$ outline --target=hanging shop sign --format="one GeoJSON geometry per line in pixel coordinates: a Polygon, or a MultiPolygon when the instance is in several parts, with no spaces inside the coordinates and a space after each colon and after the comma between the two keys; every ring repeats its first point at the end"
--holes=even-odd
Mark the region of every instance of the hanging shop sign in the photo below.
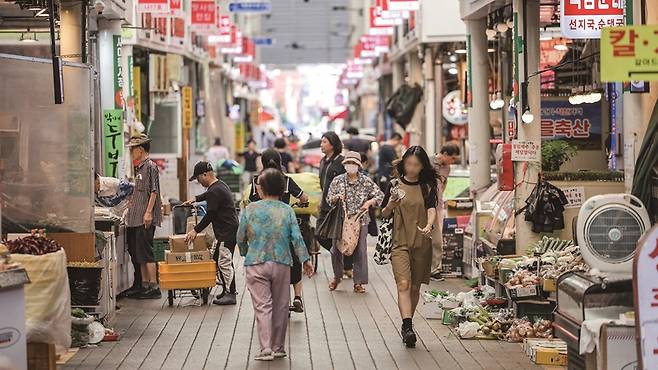
{"type": "Polygon", "coordinates": [[[137,121],[141,121],[141,103],[142,105],[141,96],[141,67],[135,66],[133,69],[133,93],[135,109],[135,116],[137,121]]]}
{"type": "Polygon", "coordinates": [[[395,11],[415,11],[419,10],[420,6],[420,2],[417,0],[386,0],[388,7],[387,5],[388,10],[395,11]]]}
{"type": "Polygon", "coordinates": [[[185,17],[171,17],[170,19],[171,25],[170,29],[171,43],[173,46],[180,47],[185,47],[185,17]]]}
{"type": "Polygon", "coordinates": [[[191,22],[193,29],[197,32],[210,32],[215,29],[217,21],[217,6],[213,0],[192,0],[191,5],[191,22]]]}
{"type": "Polygon", "coordinates": [[[182,88],[182,99],[183,121],[183,128],[188,129],[192,128],[193,124],[193,104],[192,89],[189,85],[182,88]]]}
{"type": "Polygon", "coordinates": [[[585,191],[584,187],[581,186],[577,187],[568,187],[560,188],[563,192],[567,200],[567,205],[566,203],[565,208],[580,208],[586,199],[585,191]]]}
{"type": "Polygon", "coordinates": [[[163,13],[170,13],[170,5],[169,0],[138,0],[137,7],[137,12],[163,13]]]}
{"type": "Polygon", "coordinates": [[[373,50],[378,54],[377,56],[381,55],[382,53],[386,53],[390,51],[390,45],[389,47],[390,38],[385,35],[364,35],[360,37],[360,42],[364,45],[364,49],[373,50]]]}
{"type": "Polygon", "coordinates": [[[467,124],[468,120],[468,115],[466,107],[462,101],[461,92],[458,90],[453,90],[447,94],[443,99],[442,104],[442,109],[443,117],[450,123],[454,125],[463,125],[467,124]]]}
{"type": "Polygon", "coordinates": [[[635,26],[608,28],[603,30],[601,41],[601,80],[608,82],[624,82],[636,80],[653,81],[658,79],[658,25],[640,25],[635,26]]]}
{"type": "Polygon", "coordinates": [[[114,101],[115,109],[119,109],[123,108],[123,70],[121,57],[121,53],[122,43],[120,35],[113,35],[113,54],[114,76],[114,101]]]}
{"type": "Polygon", "coordinates": [[[601,102],[588,104],[572,105],[565,99],[543,99],[541,103],[541,132],[542,140],[553,140],[557,139],[567,141],[581,149],[590,150],[601,149],[602,132],[601,129],[602,111],[603,107],[601,102]]]}
{"type": "Polygon", "coordinates": [[[398,18],[390,17],[383,17],[383,11],[374,6],[369,7],[370,21],[370,27],[384,27],[401,25],[403,22],[403,18],[398,18]]]}
{"type": "Polygon", "coordinates": [[[234,2],[229,4],[229,11],[233,13],[270,13],[272,8],[270,1],[265,1],[261,2],[234,2]]]}
{"type": "Polygon", "coordinates": [[[123,148],[124,144],[123,139],[123,113],[121,109],[111,109],[103,111],[103,131],[105,176],[112,177],[118,177],[120,159],[123,154],[123,148]]]}
{"type": "Polygon", "coordinates": [[[635,368],[646,370],[658,370],[658,287],[656,283],[658,279],[658,226],[654,226],[640,239],[634,260],[633,273],[633,281],[636,313],[635,320],[636,335],[638,339],[637,351],[639,363],[635,368]]]}
{"type": "Polygon", "coordinates": [[[596,39],[600,38],[602,29],[606,27],[621,26],[625,25],[624,14],[624,0],[561,0],[561,15],[560,20],[561,32],[564,37],[572,39],[596,39]]]}
{"type": "Polygon", "coordinates": [[[235,148],[237,152],[242,152],[244,147],[245,134],[244,130],[244,126],[243,122],[236,122],[235,127],[235,148]]]}
{"type": "Polygon", "coordinates": [[[170,14],[174,16],[182,16],[184,15],[182,6],[183,0],[169,0],[170,14]]]}
{"type": "Polygon", "coordinates": [[[530,141],[512,140],[512,161],[529,162],[541,162],[541,143],[537,141],[530,141]]]}
{"type": "Polygon", "coordinates": [[[247,37],[243,37],[242,44],[243,45],[242,49],[242,53],[233,58],[234,63],[251,63],[255,59],[256,53],[256,49],[255,45],[251,39],[247,37]]]}

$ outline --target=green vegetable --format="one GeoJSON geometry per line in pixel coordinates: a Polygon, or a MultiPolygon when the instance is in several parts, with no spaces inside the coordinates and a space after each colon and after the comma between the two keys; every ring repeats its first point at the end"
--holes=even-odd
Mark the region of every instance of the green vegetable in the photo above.
{"type": "Polygon", "coordinates": [[[84,318],[87,316],[84,310],[83,310],[79,308],[76,308],[71,310],[71,316],[78,318],[84,318]]]}

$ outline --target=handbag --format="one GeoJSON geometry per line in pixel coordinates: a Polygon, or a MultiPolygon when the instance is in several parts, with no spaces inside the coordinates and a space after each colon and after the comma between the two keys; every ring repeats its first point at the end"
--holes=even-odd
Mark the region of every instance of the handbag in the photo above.
{"type": "Polygon", "coordinates": [[[327,213],[318,226],[316,232],[317,236],[321,239],[327,239],[331,240],[333,239],[340,240],[342,236],[342,230],[344,218],[344,213],[342,203],[342,201],[337,201],[327,213]]]}
{"type": "MultiPolygon", "coordinates": [[[[361,231],[361,221],[363,217],[367,212],[367,210],[360,210],[359,212],[351,216],[345,217],[342,227],[342,236],[338,245],[339,251],[345,256],[351,256],[358,245],[361,231]]],[[[347,215],[347,210],[345,204],[343,204],[343,210],[345,215],[347,215]]]]}
{"type": "MultiPolygon", "coordinates": [[[[379,233],[376,245],[376,249],[374,255],[374,262],[379,265],[384,265],[389,263],[393,244],[393,214],[389,218],[382,218],[382,222],[379,228],[379,233]]],[[[398,186],[398,181],[394,179],[389,182],[391,189],[398,186]]]]}

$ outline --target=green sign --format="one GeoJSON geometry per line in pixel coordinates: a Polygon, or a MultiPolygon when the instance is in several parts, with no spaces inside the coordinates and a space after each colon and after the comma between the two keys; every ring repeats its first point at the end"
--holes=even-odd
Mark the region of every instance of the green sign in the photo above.
{"type": "Polygon", "coordinates": [[[601,80],[607,82],[650,81],[658,80],[658,25],[636,25],[638,26],[615,27],[607,27],[602,29],[601,44],[601,80]]]}
{"type": "Polygon", "coordinates": [[[103,157],[105,165],[105,176],[112,177],[118,177],[120,163],[120,159],[123,155],[123,149],[124,145],[123,138],[123,111],[120,109],[111,109],[103,111],[103,131],[104,155],[103,157]]]}
{"type": "Polygon", "coordinates": [[[114,94],[115,108],[119,109],[123,108],[123,94],[122,90],[123,84],[123,72],[121,58],[121,53],[122,43],[120,35],[113,35],[113,53],[114,75],[114,94]]]}

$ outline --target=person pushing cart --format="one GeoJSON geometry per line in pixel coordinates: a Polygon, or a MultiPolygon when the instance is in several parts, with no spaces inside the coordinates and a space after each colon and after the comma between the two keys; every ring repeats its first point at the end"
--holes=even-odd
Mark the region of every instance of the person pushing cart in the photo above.
{"type": "MultiPolygon", "coordinates": [[[[208,225],[212,224],[213,230],[217,243],[213,257],[216,262],[220,263],[220,251],[224,246],[231,252],[231,267],[233,262],[233,256],[236,244],[236,235],[238,227],[238,217],[232,192],[228,185],[217,178],[211,164],[205,161],[200,161],[195,165],[193,175],[188,181],[197,180],[207,191],[185,202],[184,206],[205,201],[207,205],[206,214],[202,219],[186,236],[186,242],[193,241],[197,234],[203,231],[208,225]]],[[[235,305],[237,301],[235,278],[233,277],[230,282],[223,280],[224,290],[214,299],[213,303],[219,305],[235,305]]],[[[219,274],[221,279],[224,280],[223,275],[219,274]]]]}

